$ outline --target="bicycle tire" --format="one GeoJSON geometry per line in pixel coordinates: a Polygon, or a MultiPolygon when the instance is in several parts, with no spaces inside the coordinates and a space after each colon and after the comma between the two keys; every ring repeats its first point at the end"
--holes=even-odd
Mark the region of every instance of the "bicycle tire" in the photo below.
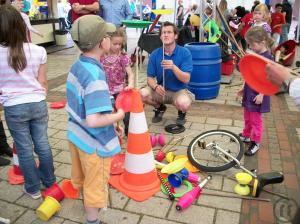
{"type": "Polygon", "coordinates": [[[236,162],[233,160],[230,161],[221,166],[209,166],[201,164],[195,157],[194,154],[194,150],[196,150],[196,148],[194,148],[195,144],[199,144],[199,140],[204,137],[213,135],[213,134],[222,136],[224,135],[230,137],[230,141],[233,140],[237,143],[239,150],[236,156],[233,156],[239,161],[240,161],[244,153],[244,144],[236,134],[226,130],[210,130],[205,132],[204,132],[199,135],[193,139],[190,143],[188,147],[187,153],[189,161],[196,167],[201,171],[208,172],[220,172],[228,169],[236,165],[236,162]]]}

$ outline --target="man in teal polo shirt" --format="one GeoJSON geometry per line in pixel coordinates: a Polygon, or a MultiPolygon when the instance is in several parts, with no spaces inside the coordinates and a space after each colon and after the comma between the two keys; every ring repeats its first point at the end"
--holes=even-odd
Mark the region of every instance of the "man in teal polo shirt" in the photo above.
{"type": "Polygon", "coordinates": [[[176,40],[178,36],[178,31],[175,25],[169,22],[165,22],[160,29],[160,37],[164,44],[164,58],[163,55],[163,48],[161,47],[152,52],[150,56],[147,71],[147,87],[141,89],[141,94],[143,98],[143,102],[150,105],[153,105],[155,114],[152,120],[153,123],[157,123],[161,121],[166,108],[165,104],[172,104],[178,109],[178,115],[176,123],[182,126],[185,122],[186,112],[190,107],[194,100],[194,96],[191,92],[187,90],[187,85],[190,81],[190,77],[193,67],[191,54],[189,50],[176,44],[176,40]],[[163,70],[165,70],[164,78],[163,82],[163,70]]]}

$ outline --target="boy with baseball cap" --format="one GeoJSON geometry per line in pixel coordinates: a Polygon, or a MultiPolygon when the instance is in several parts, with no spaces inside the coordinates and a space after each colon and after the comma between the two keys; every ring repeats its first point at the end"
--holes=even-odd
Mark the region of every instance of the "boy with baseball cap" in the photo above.
{"type": "Polygon", "coordinates": [[[71,154],[72,165],[71,176],[72,183],[75,188],[83,190],[83,197],[86,214],[87,224],[99,224],[98,213],[99,209],[107,206],[108,190],[108,182],[110,167],[110,157],[120,152],[121,148],[117,137],[124,131],[120,129],[116,130],[113,124],[124,118],[124,111],[120,109],[115,113],[112,113],[113,110],[110,98],[108,86],[106,82],[106,77],[102,66],[99,62],[102,55],[109,51],[110,47],[110,38],[108,33],[115,31],[115,26],[106,22],[98,16],[94,15],[86,15],[77,19],[72,26],[71,35],[73,40],[82,52],[79,58],[72,66],[68,75],[67,84],[67,100],[68,104],[67,109],[69,116],[68,133],[69,147],[71,154]]]}

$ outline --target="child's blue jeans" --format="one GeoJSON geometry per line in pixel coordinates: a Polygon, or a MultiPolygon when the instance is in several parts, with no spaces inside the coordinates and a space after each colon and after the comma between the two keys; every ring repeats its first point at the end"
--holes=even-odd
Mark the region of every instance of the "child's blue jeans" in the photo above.
{"type": "Polygon", "coordinates": [[[4,107],[6,123],[16,146],[20,168],[23,173],[25,181],[25,188],[28,193],[35,193],[39,191],[41,181],[46,187],[50,187],[56,180],[54,174],[53,159],[52,154],[48,140],[47,132],[48,122],[48,116],[47,105],[45,101],[21,104],[13,106],[4,107]],[[33,148],[39,159],[39,165],[37,166],[33,156],[33,148]]]}

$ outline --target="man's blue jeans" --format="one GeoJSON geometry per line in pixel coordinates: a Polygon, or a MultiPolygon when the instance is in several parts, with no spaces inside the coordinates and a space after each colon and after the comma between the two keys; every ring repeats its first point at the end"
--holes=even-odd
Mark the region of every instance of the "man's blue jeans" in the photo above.
{"type": "Polygon", "coordinates": [[[50,187],[56,180],[54,174],[53,159],[47,135],[48,117],[47,105],[45,101],[40,101],[42,102],[29,103],[12,106],[4,107],[6,122],[15,143],[19,160],[19,164],[25,180],[25,188],[28,193],[35,193],[39,191],[41,181],[46,187],[50,187]],[[39,159],[39,165],[37,168],[33,155],[33,148],[39,159]]]}
{"type": "Polygon", "coordinates": [[[287,23],[283,25],[282,28],[282,32],[280,38],[279,44],[280,42],[280,44],[288,40],[288,37],[290,28],[290,24],[287,23]]]}

